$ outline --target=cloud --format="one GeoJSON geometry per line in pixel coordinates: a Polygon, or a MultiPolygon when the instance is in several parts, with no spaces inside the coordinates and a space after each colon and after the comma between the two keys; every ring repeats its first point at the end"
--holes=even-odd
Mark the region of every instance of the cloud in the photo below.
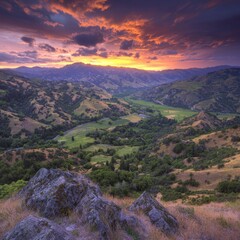
{"type": "Polygon", "coordinates": [[[97,55],[97,48],[82,48],[78,49],[74,54],[71,55],[74,56],[88,56],[97,55]]]}
{"type": "Polygon", "coordinates": [[[56,52],[56,49],[52,46],[48,44],[39,44],[38,47],[43,50],[49,52],[56,52]]]}
{"type": "Polygon", "coordinates": [[[59,55],[58,58],[60,62],[64,61],[65,62],[72,62],[72,61],[71,57],[66,56],[62,55],[59,55]]]}
{"type": "Polygon", "coordinates": [[[150,60],[155,60],[159,59],[155,56],[152,56],[147,58],[150,60]]]}
{"type": "Polygon", "coordinates": [[[101,32],[97,31],[98,32],[84,32],[77,35],[73,37],[74,42],[81,46],[90,47],[95,46],[100,43],[103,43],[104,41],[103,34],[101,32]]]}
{"type": "Polygon", "coordinates": [[[102,48],[98,49],[95,47],[93,48],[81,48],[76,51],[76,52],[71,55],[75,57],[80,56],[99,56],[103,58],[107,58],[108,56],[108,54],[105,48],[102,48]]]}
{"type": "Polygon", "coordinates": [[[159,55],[174,55],[178,54],[178,51],[169,49],[165,50],[163,50],[159,51],[159,55]]]}
{"type": "MultiPolygon", "coordinates": [[[[18,49],[19,45],[19,37],[26,44],[32,47],[44,39],[45,44],[42,49],[49,53],[54,52],[53,48],[60,54],[65,53],[60,50],[62,43],[65,48],[68,47],[68,53],[71,53],[75,47],[69,44],[77,44],[81,47],[90,48],[90,51],[82,50],[79,54],[83,55],[107,57],[114,56],[122,56],[138,58],[136,51],[130,51],[134,48],[141,53],[141,59],[147,60],[149,56],[156,56],[160,59],[160,56],[178,55],[175,59],[175,66],[178,59],[190,52],[208,52],[212,54],[218,55],[221,60],[228,52],[235,56],[236,61],[235,65],[239,64],[240,58],[238,53],[240,50],[240,31],[237,23],[240,21],[240,2],[237,0],[208,0],[196,1],[184,0],[180,1],[174,0],[165,1],[149,0],[139,0],[137,2],[133,0],[58,0],[10,0],[8,1],[0,1],[0,14],[1,18],[0,25],[1,30],[7,37],[16,36],[16,40],[12,38],[9,44],[9,49],[18,49]],[[99,47],[98,44],[107,48],[109,52],[103,51],[91,52],[94,47],[99,47]],[[48,45],[55,41],[54,46],[48,45]],[[122,53],[129,50],[129,53],[122,53]]],[[[5,44],[4,40],[0,40],[5,44]]],[[[161,61],[164,61],[164,56],[161,61]]]]}
{"type": "Polygon", "coordinates": [[[16,53],[18,52],[13,52],[13,54],[15,54],[20,57],[26,57],[30,58],[35,59],[38,57],[38,52],[36,51],[23,51],[25,52],[20,52],[16,53]]]}
{"type": "Polygon", "coordinates": [[[5,63],[39,63],[46,62],[50,59],[47,59],[44,61],[41,59],[36,58],[37,55],[35,51],[25,51],[27,52],[13,53],[9,54],[9,53],[0,52],[0,62],[5,63]]]}
{"type": "Polygon", "coordinates": [[[133,55],[133,53],[125,52],[121,51],[114,54],[117,56],[119,56],[132,57],[133,55]]]}
{"type": "Polygon", "coordinates": [[[125,40],[121,42],[120,49],[123,50],[130,50],[133,46],[133,40],[125,40]]]}
{"type": "Polygon", "coordinates": [[[108,58],[108,53],[106,51],[104,52],[99,53],[99,56],[103,58],[108,58]]]}
{"type": "Polygon", "coordinates": [[[137,52],[134,57],[134,58],[139,59],[140,57],[140,53],[137,52]]]}
{"type": "Polygon", "coordinates": [[[26,43],[31,47],[34,45],[35,39],[30,37],[24,36],[20,38],[22,39],[21,40],[26,43]]]}
{"type": "Polygon", "coordinates": [[[36,64],[43,63],[59,62],[64,61],[70,61],[72,60],[68,57],[64,56],[61,55],[56,58],[44,58],[40,57],[37,51],[26,51],[24,52],[14,52],[8,53],[0,52],[0,62],[3,63],[17,63],[21,64],[32,63],[38,63],[36,64]]]}

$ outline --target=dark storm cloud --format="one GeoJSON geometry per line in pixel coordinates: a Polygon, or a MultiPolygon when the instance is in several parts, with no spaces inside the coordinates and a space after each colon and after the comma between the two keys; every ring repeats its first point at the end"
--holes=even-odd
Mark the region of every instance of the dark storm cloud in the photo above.
{"type": "Polygon", "coordinates": [[[79,49],[73,54],[71,55],[74,56],[88,56],[97,55],[97,48],[83,48],[79,49]]]}
{"type": "Polygon", "coordinates": [[[56,52],[56,49],[52,46],[48,44],[39,44],[38,47],[43,50],[49,52],[56,52]]]}
{"type": "Polygon", "coordinates": [[[83,32],[85,33],[81,33],[73,37],[74,42],[81,46],[90,47],[95,46],[99,43],[103,43],[104,41],[103,34],[100,32],[83,32]]]}
{"type": "Polygon", "coordinates": [[[51,9],[45,8],[43,7],[48,5],[41,4],[41,0],[35,0],[31,1],[23,0],[15,1],[11,0],[7,3],[10,5],[9,9],[0,4],[0,14],[1,18],[0,25],[0,29],[6,30],[10,31],[27,33],[31,32],[31,35],[43,37],[66,38],[66,39],[73,33],[79,31],[79,24],[77,20],[72,16],[68,14],[57,12],[52,12],[51,9]]]}
{"type": "Polygon", "coordinates": [[[130,50],[133,46],[133,40],[125,40],[121,42],[120,49],[123,50],[130,50]]]}
{"type": "Polygon", "coordinates": [[[119,56],[132,57],[133,55],[133,53],[126,52],[122,51],[118,52],[114,55],[119,56]]]}
{"type": "Polygon", "coordinates": [[[236,0],[225,1],[223,0],[208,0],[196,1],[184,0],[180,1],[176,0],[163,1],[155,0],[151,0],[147,1],[143,0],[120,0],[122,1],[108,0],[110,7],[105,11],[100,14],[104,15],[110,22],[120,25],[129,20],[145,19],[146,21],[140,29],[141,33],[141,38],[143,42],[143,46],[147,48],[155,47],[160,49],[167,48],[174,43],[176,50],[179,49],[183,50],[192,47],[198,48],[205,47],[211,47],[210,44],[217,41],[224,41],[229,38],[234,42],[239,43],[240,37],[240,29],[237,23],[240,21],[240,2],[236,0]],[[158,38],[164,37],[166,40],[162,43],[159,44],[154,41],[158,38]],[[148,44],[151,39],[152,44],[148,44]]]}
{"type": "Polygon", "coordinates": [[[23,36],[21,39],[22,41],[28,44],[30,44],[28,45],[32,47],[35,41],[35,39],[30,37],[23,36]]]}
{"type": "Polygon", "coordinates": [[[96,47],[92,48],[81,48],[79,49],[74,53],[71,55],[76,57],[79,56],[99,56],[103,58],[107,58],[108,57],[108,53],[107,53],[106,49],[102,48],[98,49],[96,47]]]}

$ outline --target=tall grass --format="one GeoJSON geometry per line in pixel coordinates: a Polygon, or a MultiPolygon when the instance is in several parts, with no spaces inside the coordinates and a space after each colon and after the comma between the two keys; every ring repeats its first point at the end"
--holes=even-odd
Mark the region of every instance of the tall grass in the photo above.
{"type": "Polygon", "coordinates": [[[27,210],[24,206],[23,208],[22,200],[15,198],[11,198],[7,200],[1,200],[0,203],[0,239],[3,237],[4,233],[5,233],[15,226],[17,223],[26,217],[31,214],[34,214],[29,210],[27,210]]]}

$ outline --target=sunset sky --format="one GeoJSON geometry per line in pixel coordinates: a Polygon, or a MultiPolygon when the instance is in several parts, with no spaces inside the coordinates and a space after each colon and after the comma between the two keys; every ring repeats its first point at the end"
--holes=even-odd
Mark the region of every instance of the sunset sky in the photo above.
{"type": "Polygon", "coordinates": [[[0,41],[1,45],[0,56],[0,68],[24,66],[50,66],[57,67],[78,62],[88,63],[96,65],[105,65],[131,67],[149,70],[160,70],[174,68],[206,67],[226,64],[240,66],[240,0],[129,0],[0,0],[0,41]]]}

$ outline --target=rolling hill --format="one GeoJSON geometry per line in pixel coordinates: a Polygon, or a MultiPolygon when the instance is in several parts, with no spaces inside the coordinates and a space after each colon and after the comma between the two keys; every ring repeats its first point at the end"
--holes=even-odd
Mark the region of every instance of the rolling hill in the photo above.
{"type": "Polygon", "coordinates": [[[146,93],[142,94],[142,98],[156,102],[165,105],[170,105],[168,106],[187,108],[198,111],[204,110],[205,111],[228,113],[240,113],[240,68],[231,68],[217,71],[199,77],[195,77],[190,79],[162,85],[156,88],[150,90],[146,93]]]}
{"type": "Polygon", "coordinates": [[[42,79],[43,80],[49,80],[53,81],[60,80],[66,80],[70,82],[74,82],[83,81],[95,84],[95,85],[108,91],[115,94],[130,93],[137,90],[142,89],[149,88],[153,86],[157,86],[161,84],[189,78],[195,76],[201,76],[207,73],[221,69],[227,68],[230,66],[222,66],[212,67],[200,69],[201,68],[183,69],[168,70],[158,71],[146,71],[137,69],[125,68],[108,67],[96,66],[87,64],[79,63],[73,63],[75,64],[68,65],[61,68],[48,68],[34,67],[32,68],[22,67],[12,70],[15,74],[21,75],[25,77],[42,79]]]}
{"type": "Polygon", "coordinates": [[[5,126],[2,130],[2,134],[11,135],[21,134],[21,136],[32,133],[37,129],[55,126],[69,126],[79,122],[89,121],[96,118],[126,115],[130,112],[128,104],[115,98],[104,90],[88,82],[82,82],[72,83],[65,81],[45,81],[26,78],[0,71],[0,111],[1,123],[5,126]]]}

